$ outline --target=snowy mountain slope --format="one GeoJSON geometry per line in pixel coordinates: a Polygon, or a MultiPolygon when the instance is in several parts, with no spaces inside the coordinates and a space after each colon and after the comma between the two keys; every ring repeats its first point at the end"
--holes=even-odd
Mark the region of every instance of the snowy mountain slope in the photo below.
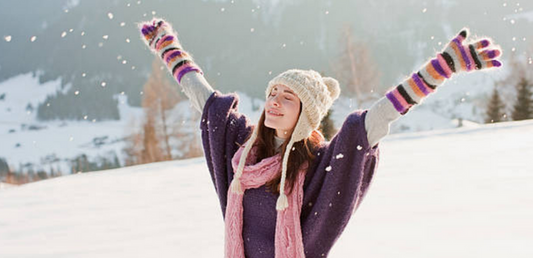
{"type": "MultiPolygon", "coordinates": [[[[533,214],[533,162],[530,158],[533,154],[533,120],[479,126],[472,129],[451,129],[389,136],[381,144],[381,160],[370,192],[328,257],[353,257],[354,252],[363,257],[532,257],[533,225],[531,221],[533,214]]],[[[218,201],[203,158],[165,162],[98,172],[71,175],[21,186],[0,191],[0,257],[221,257],[223,252],[223,223],[218,201]]]]}

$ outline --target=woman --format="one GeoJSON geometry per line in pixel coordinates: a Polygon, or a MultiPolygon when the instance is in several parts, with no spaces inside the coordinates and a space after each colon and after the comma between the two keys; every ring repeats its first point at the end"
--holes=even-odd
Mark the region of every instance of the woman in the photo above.
{"type": "Polygon", "coordinates": [[[264,109],[257,126],[252,126],[244,115],[238,112],[238,97],[234,94],[223,94],[212,89],[203,76],[203,72],[179,43],[176,33],[168,23],[161,19],[141,24],[141,32],[145,42],[155,54],[161,57],[196,109],[202,113],[201,125],[203,145],[208,167],[219,199],[225,221],[225,257],[326,257],[366,193],[379,160],[379,140],[388,134],[390,123],[400,117],[454,74],[463,71],[473,71],[502,65],[496,58],[502,53],[497,49],[487,49],[491,41],[485,39],[472,44],[463,44],[469,31],[465,29],[447,45],[445,49],[400,85],[390,90],[368,110],[356,110],[349,115],[340,129],[330,142],[326,142],[317,130],[320,122],[340,92],[337,80],[323,76],[312,70],[290,69],[272,79],[268,84],[264,109]]]}

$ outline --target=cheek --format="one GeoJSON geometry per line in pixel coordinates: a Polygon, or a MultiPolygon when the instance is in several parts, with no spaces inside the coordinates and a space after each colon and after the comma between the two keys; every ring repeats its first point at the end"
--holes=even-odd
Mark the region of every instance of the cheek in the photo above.
{"type": "Polygon", "coordinates": [[[297,122],[300,112],[300,110],[299,103],[292,103],[290,110],[291,110],[291,115],[290,113],[291,121],[293,121],[295,123],[297,122]]]}

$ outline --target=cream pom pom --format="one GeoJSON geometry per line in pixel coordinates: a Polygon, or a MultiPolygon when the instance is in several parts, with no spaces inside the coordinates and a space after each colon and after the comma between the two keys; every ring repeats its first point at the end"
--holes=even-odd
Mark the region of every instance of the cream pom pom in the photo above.
{"type": "Polygon", "coordinates": [[[340,88],[339,83],[336,79],[329,77],[323,77],[322,79],[326,86],[327,86],[329,93],[330,91],[330,97],[333,99],[331,100],[336,100],[340,94],[340,88]]]}

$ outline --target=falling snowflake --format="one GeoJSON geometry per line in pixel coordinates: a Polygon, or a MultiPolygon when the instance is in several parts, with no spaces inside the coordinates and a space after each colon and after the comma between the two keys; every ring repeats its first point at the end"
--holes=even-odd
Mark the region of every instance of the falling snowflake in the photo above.
{"type": "Polygon", "coordinates": [[[108,18],[112,20],[114,17],[113,13],[110,12],[106,15],[108,15],[108,18]]]}
{"type": "Polygon", "coordinates": [[[329,172],[330,170],[331,172],[332,168],[333,167],[329,166],[325,168],[325,171],[329,172]]]}
{"type": "Polygon", "coordinates": [[[102,82],[101,85],[101,87],[106,87],[106,82],[102,82]]]}
{"type": "Polygon", "coordinates": [[[70,136],[69,141],[73,141],[74,139],[74,137],[72,136],[70,136]]]}
{"type": "Polygon", "coordinates": [[[82,77],[86,77],[86,73],[82,73],[82,77]]]}
{"type": "Polygon", "coordinates": [[[123,27],[127,24],[125,22],[121,22],[120,25],[122,27],[123,27]]]}
{"type": "Polygon", "coordinates": [[[36,36],[32,36],[30,39],[31,42],[35,42],[37,38],[36,36]]]}
{"type": "Polygon", "coordinates": [[[67,33],[66,31],[63,31],[61,35],[62,38],[66,37],[67,33]]]}
{"type": "Polygon", "coordinates": [[[342,153],[341,153],[337,155],[336,154],[336,159],[340,159],[344,157],[342,153]]]}
{"type": "Polygon", "coordinates": [[[251,28],[250,31],[253,32],[256,30],[253,28],[251,28]]]}
{"type": "Polygon", "coordinates": [[[75,91],[74,95],[75,93],[75,95],[79,95],[80,92],[79,91],[75,91]]]}
{"type": "Polygon", "coordinates": [[[102,38],[106,40],[109,38],[109,35],[103,35],[103,37],[102,38]]]}
{"type": "Polygon", "coordinates": [[[84,117],[84,120],[87,120],[88,116],[86,114],[84,117]]]}
{"type": "Polygon", "coordinates": [[[222,8],[220,9],[222,13],[223,12],[225,11],[225,8],[222,8]]]}
{"type": "Polygon", "coordinates": [[[85,32],[83,30],[81,33],[81,36],[84,36],[85,34],[85,32]]]}
{"type": "Polygon", "coordinates": [[[426,13],[427,12],[427,8],[424,8],[422,11],[422,13],[426,13]]]}
{"type": "Polygon", "coordinates": [[[126,42],[129,43],[130,43],[130,39],[128,38],[126,38],[126,42]]]}
{"type": "Polygon", "coordinates": [[[362,146],[358,145],[357,144],[357,148],[356,146],[357,150],[362,150],[362,146]]]}
{"type": "Polygon", "coordinates": [[[12,40],[12,36],[8,35],[4,37],[4,39],[6,42],[10,42],[12,40]]]}

